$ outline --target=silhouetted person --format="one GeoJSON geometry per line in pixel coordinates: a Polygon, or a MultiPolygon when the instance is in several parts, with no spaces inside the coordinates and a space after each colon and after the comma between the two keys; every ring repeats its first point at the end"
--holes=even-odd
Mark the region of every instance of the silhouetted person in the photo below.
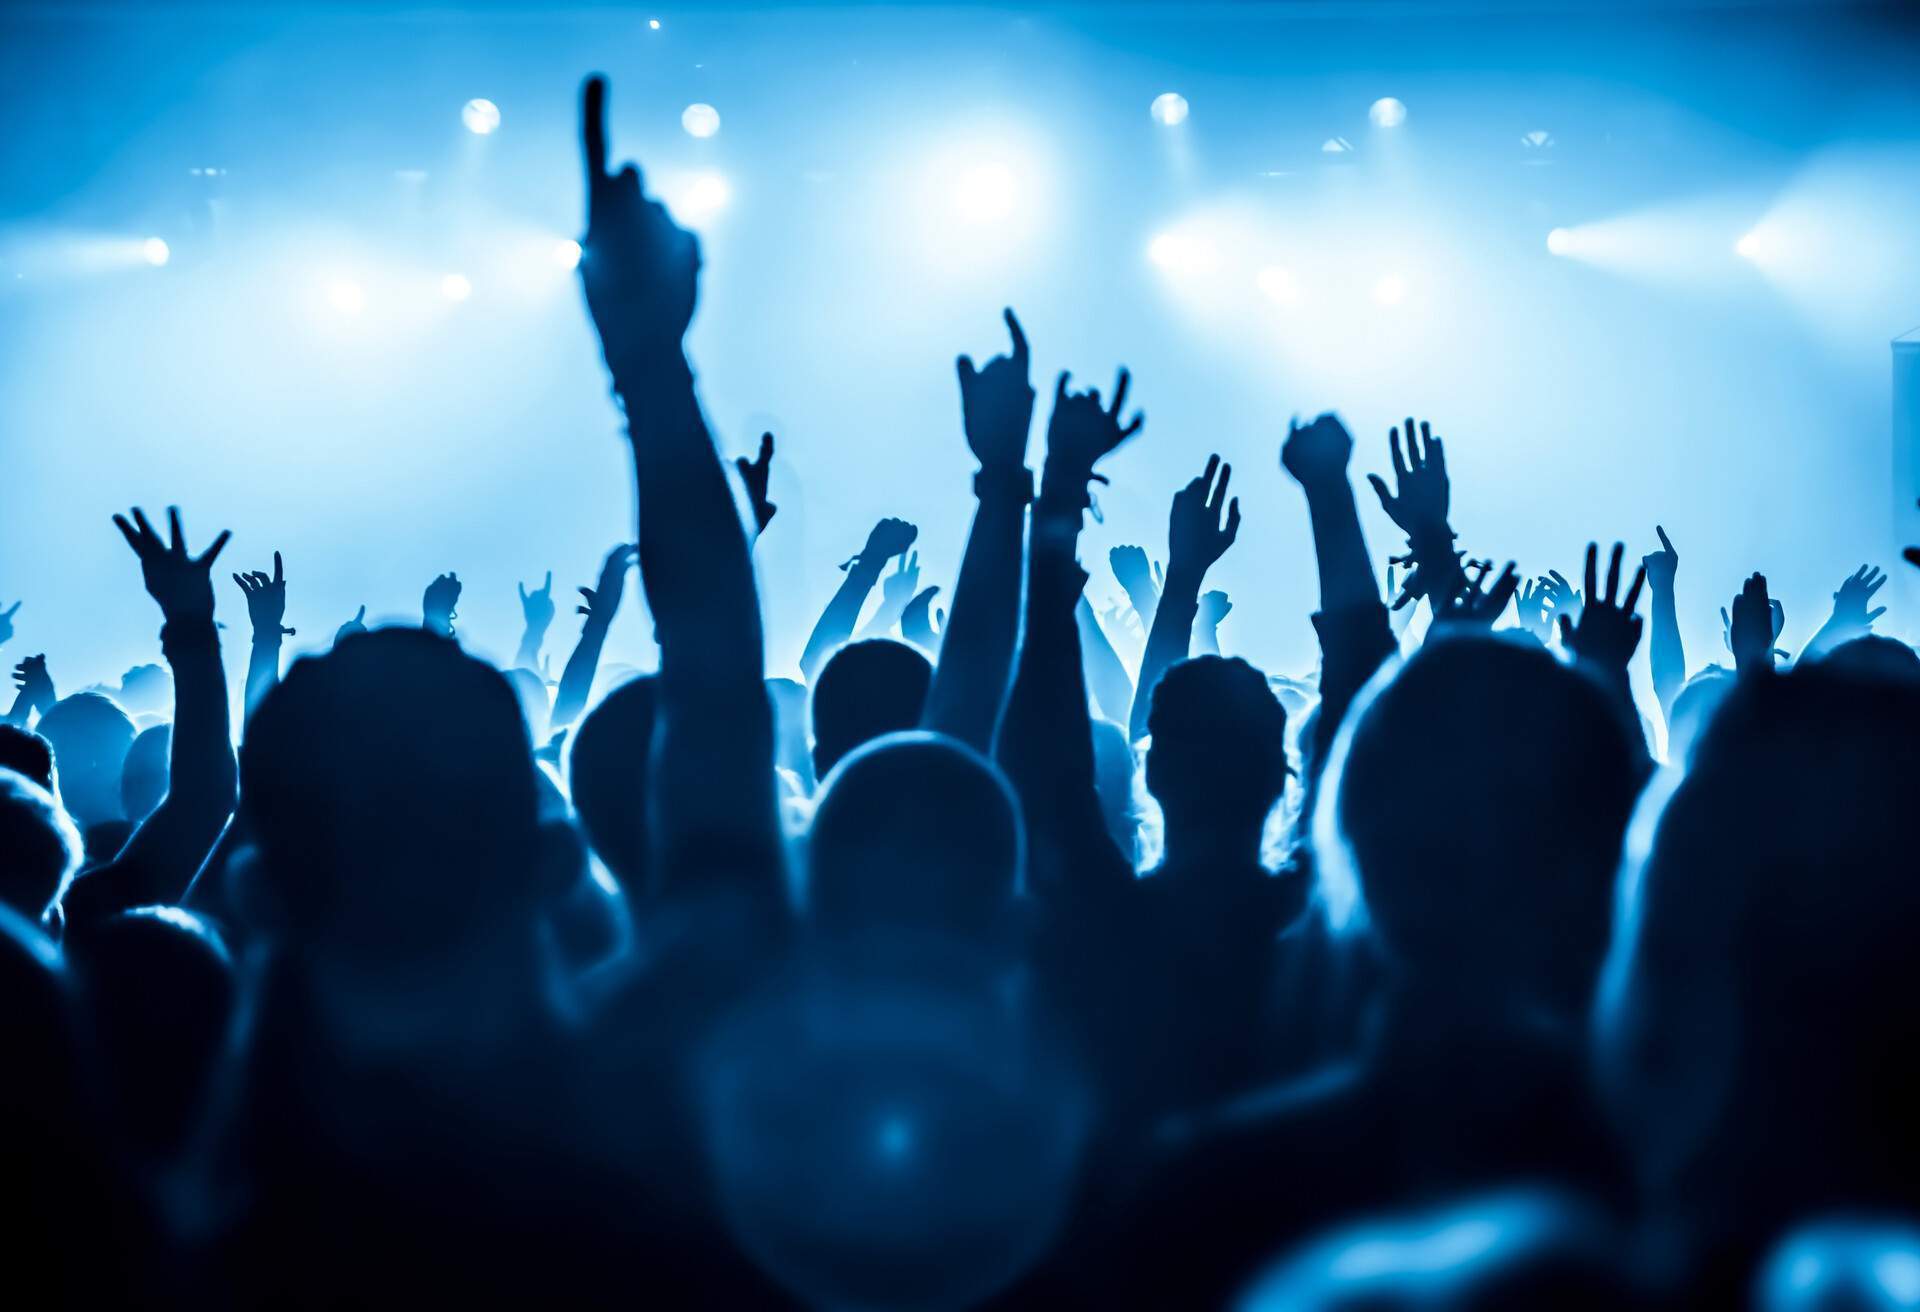
{"type": "MultiPolygon", "coordinates": [[[[52,746],[62,802],[84,833],[95,826],[106,825],[125,819],[119,790],[125,759],[136,733],[129,717],[114,701],[98,693],[80,692],[62,699],[40,717],[35,730],[52,746]]],[[[89,855],[95,859],[110,857],[114,853],[90,848],[89,855]]]]}
{"type": "Polygon", "coordinates": [[[82,860],[81,838],[71,819],[43,787],[11,769],[0,769],[0,903],[36,926],[56,907],[82,860]]]}
{"type": "Polygon", "coordinates": [[[172,730],[170,725],[162,724],[144,730],[134,739],[123,765],[121,796],[126,819],[136,825],[147,818],[161,803],[168,789],[168,769],[172,730]]]}
{"type": "Polygon", "coordinates": [[[575,810],[590,845],[618,882],[634,897],[644,897],[653,892],[647,878],[649,838],[646,809],[648,746],[653,735],[656,688],[652,676],[638,676],[614,689],[589,712],[572,734],[568,748],[568,781],[575,810]]]}
{"type": "Polygon", "coordinates": [[[0,723],[0,767],[15,771],[51,793],[56,791],[52,749],[45,739],[34,733],[12,724],[0,723]]]}
{"type": "Polygon", "coordinates": [[[816,776],[823,781],[841,759],[862,744],[883,735],[917,727],[921,721],[934,669],[924,654],[908,644],[888,639],[868,639],[842,646],[827,661],[817,677],[812,694],[813,759],[816,776]]]}

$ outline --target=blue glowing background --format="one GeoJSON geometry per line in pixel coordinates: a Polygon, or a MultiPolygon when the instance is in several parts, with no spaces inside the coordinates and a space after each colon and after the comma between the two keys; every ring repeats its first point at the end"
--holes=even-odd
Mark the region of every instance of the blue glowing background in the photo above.
{"type": "MultiPolygon", "coordinates": [[[[1831,590],[1862,560],[1892,566],[1887,340],[1920,321],[1920,103],[1912,22],[1900,6],[1595,4],[638,8],[27,5],[0,13],[0,603],[24,595],[16,651],[47,651],[63,692],[156,655],[155,624],[108,514],[178,500],[196,543],[230,525],[235,570],[287,558],[293,650],[324,643],[353,610],[414,619],[427,580],[457,569],[465,640],[504,659],[519,637],[515,580],[590,583],[607,546],[632,534],[629,473],[577,285],[552,252],[582,221],[574,96],[586,70],[611,74],[613,140],[683,212],[721,178],[729,203],[699,220],[708,264],[692,345],[715,430],[731,455],[775,429],[778,518],[759,548],[772,673],[791,673],[806,632],[874,518],[895,513],[919,523],[923,582],[951,586],[970,508],[952,357],[1002,350],[999,307],[1013,303],[1027,324],[1043,399],[1059,367],[1104,387],[1124,361],[1148,418],[1086,539],[1096,598],[1119,591],[1094,553],[1131,541],[1164,558],[1167,499],[1216,450],[1234,462],[1246,527],[1210,578],[1237,602],[1222,641],[1279,673],[1311,667],[1314,584],[1306,516],[1275,459],[1288,414],[1339,408],[1361,441],[1355,472],[1385,469],[1384,430],[1405,413],[1431,417],[1447,439],[1464,547],[1574,576],[1589,536],[1651,549],[1657,520],[1681,550],[1680,613],[1691,665],[1723,656],[1716,612],[1752,568],[1769,573],[1795,650],[1826,615],[1831,590]],[[476,137],[460,116],[472,96],[498,104],[500,129],[476,137]],[[719,133],[696,140],[680,124],[695,101],[719,110],[719,133]],[[1177,128],[1155,123],[1147,106],[1173,90],[1192,108],[1177,128]],[[1401,126],[1375,127],[1367,108],[1389,94],[1408,107],[1401,126]],[[169,243],[164,268],[139,258],[150,236],[169,243]],[[464,302],[441,295],[450,272],[472,284],[464,302]]],[[[650,664],[645,612],[629,604],[606,660],[650,664]]],[[[1912,635],[1917,598],[1896,575],[1886,627],[1912,635]]],[[[222,591],[233,669],[245,660],[239,595],[222,591]]],[[[1363,494],[1369,543],[1384,557],[1391,526],[1363,494]]],[[[572,635],[564,624],[548,640],[557,669],[572,635]]]]}

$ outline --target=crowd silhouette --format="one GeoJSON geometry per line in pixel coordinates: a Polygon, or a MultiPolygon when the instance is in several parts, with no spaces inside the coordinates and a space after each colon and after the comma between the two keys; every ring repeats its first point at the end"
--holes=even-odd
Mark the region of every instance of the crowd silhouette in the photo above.
{"type": "Polygon", "coordinates": [[[556,677],[539,655],[558,613],[553,576],[519,590],[526,631],[504,672],[461,649],[455,572],[427,585],[418,627],[341,626],[328,650],[281,667],[289,586],[284,563],[232,573],[252,635],[237,716],[214,617],[225,531],[193,548],[180,514],[114,516],[160,614],[163,659],[108,688],[57,695],[46,655],[25,655],[0,743],[0,1098],[17,1305],[573,1302],[715,1307],[1906,1306],[1920,1291],[1920,885],[1911,814],[1920,790],[1920,657],[1873,629],[1885,573],[1862,566],[1797,656],[1758,573],[1723,611],[1730,662],[1689,670],[1676,611],[1677,547],[1588,549],[1580,581],[1475,559],[1456,544],[1445,442],[1426,421],[1395,426],[1371,490],[1406,540],[1383,562],[1362,536],[1349,431],[1331,414],[1276,434],[1277,462],[1304,499],[1319,584],[1317,672],[1283,678],[1222,647],[1228,599],[1206,576],[1237,539],[1248,481],[1215,456],[1171,497],[1164,566],[1130,545],[1106,562],[1126,603],[1094,606],[1077,540],[1106,456],[1144,432],[1122,367],[1108,391],[1055,382],[1035,473],[1028,340],[1010,309],[1006,354],[956,363],[976,506],[956,579],[923,587],[911,523],[880,518],[806,641],[801,681],[767,678],[752,549],[772,523],[773,433],[729,468],[706,425],[683,339],[696,308],[700,250],[628,167],[609,169],[603,80],[591,78],[581,105],[588,217],[579,274],[632,447],[639,530],[579,592],[580,638],[556,677]],[[603,646],[634,567],[657,630],[659,666],[604,687],[603,646]],[[1644,629],[1655,704],[1642,713],[1628,682],[1644,629]]]}

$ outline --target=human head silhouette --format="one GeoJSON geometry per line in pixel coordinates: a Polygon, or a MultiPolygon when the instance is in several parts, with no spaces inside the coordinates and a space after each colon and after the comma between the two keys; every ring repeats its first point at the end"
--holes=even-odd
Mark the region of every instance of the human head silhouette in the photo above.
{"type": "Polygon", "coordinates": [[[1268,813],[1281,796],[1287,781],[1286,714],[1264,675],[1242,659],[1206,655],[1172,665],[1154,688],[1148,724],[1151,741],[1145,768],[1147,786],[1163,810],[1170,856],[1202,834],[1251,838],[1245,853],[1250,864],[1257,860],[1259,831],[1268,813]]]}
{"type": "Polygon", "coordinates": [[[132,716],[170,715],[174,708],[174,692],[172,678],[168,670],[159,665],[149,663],[133,667],[124,674],[116,699],[132,716]]]}
{"type": "Polygon", "coordinates": [[[52,749],[45,739],[34,733],[11,724],[0,723],[0,768],[10,769],[24,776],[49,792],[55,792],[55,779],[52,749]]]}
{"type": "Polygon", "coordinates": [[[1920,656],[1906,643],[1886,635],[1868,634],[1840,644],[1818,662],[1835,670],[1871,677],[1879,675],[1890,677],[1920,678],[1920,656]]]}
{"type": "Polygon", "coordinates": [[[526,921],[547,891],[537,792],[525,723],[510,686],[497,670],[464,654],[454,642],[419,629],[396,628],[349,636],[325,655],[300,659],[253,713],[240,754],[243,819],[263,858],[269,887],[291,937],[313,946],[348,949],[367,962],[409,963],[526,921]]]}
{"type": "Polygon", "coordinates": [[[99,693],[80,692],[60,700],[41,717],[36,729],[53,749],[61,800],[83,829],[123,818],[120,787],[125,759],[135,735],[133,722],[113,700],[99,693]]]}
{"type": "Polygon", "coordinates": [[[58,902],[82,861],[82,840],[71,819],[43,787],[11,769],[0,769],[0,903],[36,925],[58,902]]]}
{"type": "Polygon", "coordinates": [[[136,825],[150,814],[164,798],[169,787],[171,726],[164,724],[145,729],[133,740],[123,767],[121,794],[126,820],[136,825]]]}
{"type": "Polygon", "coordinates": [[[848,644],[834,653],[816,679],[812,699],[815,775],[823,780],[839,761],[858,746],[884,734],[912,729],[919,725],[933,669],[925,655],[910,645],[889,639],[869,639],[848,644]]]}
{"type": "Polygon", "coordinates": [[[1905,677],[1863,676],[1824,663],[1740,681],[1697,742],[1684,776],[1670,770],[1648,797],[1621,885],[1621,919],[1594,1013],[1602,1090],[1629,1140],[1644,1184],[1755,1236],[1789,1220],[1813,1198],[1843,1199],[1862,1208],[1907,1199],[1920,1161],[1920,1126],[1911,1111],[1920,1093],[1920,882],[1913,878],[1912,798],[1920,794],[1920,683],[1905,677]]]}
{"type": "Polygon", "coordinates": [[[1008,783],[996,765],[966,745],[940,734],[913,731],[884,735],[848,754],[824,782],[808,838],[806,897],[808,918],[829,933],[898,926],[979,939],[1003,925],[1023,880],[1024,836],[1018,807],[1008,783]]]}
{"type": "Polygon", "coordinates": [[[656,686],[653,675],[636,676],[607,694],[572,733],[568,746],[568,778],[574,808],[590,845],[618,882],[633,895],[648,892],[647,766],[654,721],[656,686]]]}
{"type": "Polygon", "coordinates": [[[1490,636],[1458,635],[1431,641],[1396,671],[1385,671],[1355,709],[1332,756],[1321,809],[1331,806],[1337,847],[1349,855],[1376,939],[1408,979],[1564,1022],[1583,1016],[1610,932],[1612,888],[1623,834],[1648,767],[1636,726],[1606,687],[1539,648],[1490,636]]]}

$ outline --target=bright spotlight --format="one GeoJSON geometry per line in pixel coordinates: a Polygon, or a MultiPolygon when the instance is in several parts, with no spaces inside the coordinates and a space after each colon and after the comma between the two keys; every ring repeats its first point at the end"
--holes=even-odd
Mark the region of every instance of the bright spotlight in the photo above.
{"type": "Polygon", "coordinates": [[[656,18],[648,21],[649,30],[660,30],[661,26],[661,21],[656,18]]]}
{"type": "Polygon", "coordinates": [[[364,307],[364,291],[359,283],[351,280],[335,280],[328,286],[327,297],[330,305],[341,314],[351,316],[358,315],[364,307]]]}
{"type": "Polygon", "coordinates": [[[1150,104],[1150,114],[1157,123],[1169,127],[1176,126],[1185,121],[1189,114],[1189,104],[1183,96],[1174,92],[1166,92],[1157,96],[1150,104]]]}
{"type": "Polygon", "coordinates": [[[1399,305],[1405,298],[1407,286],[1403,277],[1390,273],[1377,278],[1372,290],[1373,297],[1378,304],[1385,306],[1399,305]]]}
{"type": "Polygon", "coordinates": [[[551,260],[561,270],[572,270],[578,266],[582,253],[582,249],[578,242],[568,239],[562,239],[555,242],[551,249],[551,260]]]}
{"type": "Polygon", "coordinates": [[[1374,101],[1369,110],[1369,118],[1375,126],[1382,128],[1392,128],[1400,126],[1405,120],[1407,112],[1406,106],[1395,97],[1384,97],[1374,101]]]}
{"type": "Polygon", "coordinates": [[[1346,138],[1337,136],[1326,139],[1319,148],[1323,154],[1334,155],[1352,153],[1354,148],[1351,142],[1346,138]]]}
{"type": "Polygon", "coordinates": [[[713,106],[703,103],[695,103],[687,106],[681,117],[682,128],[691,136],[702,139],[714,136],[720,130],[720,116],[713,106]]]}
{"type": "Polygon", "coordinates": [[[1547,234],[1546,245],[1548,252],[1557,256],[1568,254],[1573,244],[1572,232],[1563,227],[1556,227],[1547,234]]]}
{"type": "Polygon", "coordinates": [[[464,302],[471,296],[473,288],[469,279],[460,273],[449,273],[440,280],[440,291],[444,298],[453,302],[464,302]]]}
{"type": "Polygon", "coordinates": [[[1766,244],[1757,229],[1740,237],[1734,245],[1735,253],[1748,260],[1759,261],[1766,253],[1766,244]]]}
{"type": "Polygon", "coordinates": [[[716,214],[727,206],[731,197],[730,186],[720,174],[706,173],[697,176],[688,183],[674,208],[679,217],[691,222],[696,222],[716,214]]]}
{"type": "Polygon", "coordinates": [[[1274,304],[1288,305],[1296,303],[1299,294],[1297,282],[1291,271],[1283,267],[1270,265],[1260,269],[1255,278],[1256,287],[1274,304]]]}
{"type": "Polygon", "coordinates": [[[492,133],[500,126],[501,114],[498,108],[492,101],[482,98],[468,100],[461,110],[462,123],[472,134],[484,136],[492,133]]]}
{"type": "Polygon", "coordinates": [[[1215,266],[1215,253],[1207,243],[1189,236],[1173,233],[1160,233],[1152,239],[1148,247],[1148,258],[1159,267],[1173,274],[1193,274],[1206,272],[1215,266]]]}
{"type": "Polygon", "coordinates": [[[960,176],[954,187],[953,200],[959,214],[971,223],[990,223],[1004,218],[1013,210],[1018,184],[1011,170],[1000,164],[985,164],[969,169],[960,176]]]}
{"type": "Polygon", "coordinates": [[[170,248],[162,238],[152,237],[144,241],[141,248],[144,261],[155,268],[166,265],[170,258],[170,248]]]}

